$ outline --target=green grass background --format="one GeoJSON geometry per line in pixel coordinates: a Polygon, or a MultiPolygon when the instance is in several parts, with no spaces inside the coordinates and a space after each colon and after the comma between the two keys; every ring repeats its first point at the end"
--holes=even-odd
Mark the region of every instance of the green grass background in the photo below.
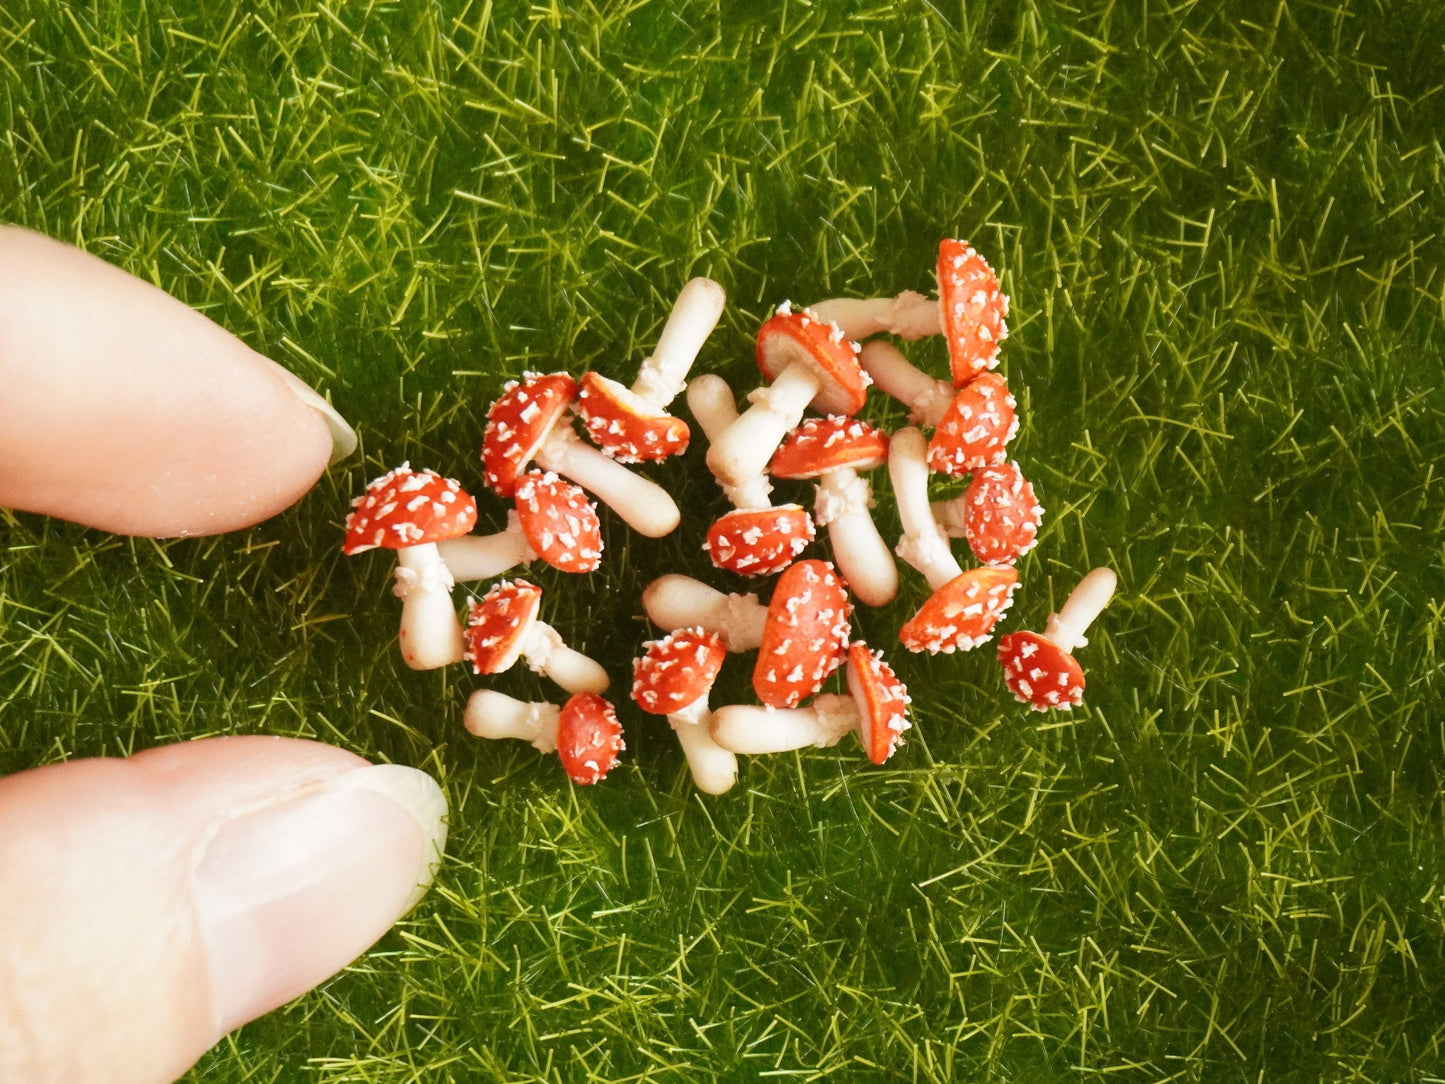
{"type": "MultiPolygon", "coordinates": [[[[0,772],[218,733],[298,734],[436,773],[452,803],[452,844],[434,892],[374,950],[325,987],[227,1038],[191,1074],[196,1081],[1062,1080],[1445,1080],[1445,828],[1442,824],[1445,396],[1442,385],[1445,6],[1427,1],[811,3],[216,2],[10,0],[0,12],[0,217],[78,244],[173,292],[322,389],[359,428],[363,447],[288,513],[243,534],[182,542],[121,539],[19,513],[0,519],[0,772]],[[971,238],[999,269],[1014,306],[1003,362],[1024,416],[1014,450],[1049,511],[1006,628],[1038,627],[1083,570],[1110,562],[1122,587],[1082,656],[1091,677],[1085,709],[1044,718],[1004,694],[990,650],[931,660],[888,651],[916,697],[912,740],[883,770],[866,765],[855,746],[747,761],[735,792],[700,799],[666,725],[623,704],[629,759],[603,786],[577,790],[526,745],[472,740],[459,726],[469,672],[410,673],[398,662],[387,559],[339,556],[345,506],[370,478],[406,458],[480,486],[475,457],[488,402],[522,369],[592,369],[630,381],[686,277],[705,273],[726,285],[731,305],[698,365],[748,382],[752,329],[777,301],[927,289],[940,237],[971,238]]],[[[641,640],[640,587],[668,568],[707,574],[700,534],[724,506],[698,450],[652,471],[686,509],[681,531],[647,542],[608,519],[604,571],[581,580],[539,569],[552,622],[610,667],[619,690],[641,640]]],[[[908,569],[899,603],[856,619],[862,635],[884,647],[926,590],[908,569]]],[[[493,681],[517,697],[556,695],[528,672],[493,681]]],[[[741,662],[730,665],[717,702],[749,695],[741,662]]],[[[921,342],[913,357],[942,373],[941,347],[921,342]]],[[[501,502],[482,494],[483,524],[502,525],[501,502]]]]}

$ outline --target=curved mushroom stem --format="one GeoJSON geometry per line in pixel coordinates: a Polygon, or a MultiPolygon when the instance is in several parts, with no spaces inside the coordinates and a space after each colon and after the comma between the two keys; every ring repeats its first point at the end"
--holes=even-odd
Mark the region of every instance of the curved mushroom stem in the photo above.
{"type": "Polygon", "coordinates": [[[539,557],[526,540],[515,510],[507,512],[507,525],[504,530],[490,535],[466,535],[437,543],[440,556],[455,579],[464,582],[484,580],[498,575],[518,565],[532,562],[539,557]]]}
{"type": "Polygon", "coordinates": [[[781,371],[770,385],[757,389],[748,396],[751,407],[712,441],[705,462],[723,485],[741,486],[765,472],[767,465],[787,432],[797,425],[808,405],[822,388],[822,381],[816,371],[801,362],[796,362],[781,371]]]}
{"type": "Polygon", "coordinates": [[[737,778],[737,761],[734,753],[717,745],[712,738],[709,727],[711,713],[708,709],[708,698],[704,694],[686,708],[667,716],[687,759],[695,785],[704,793],[721,794],[732,788],[737,778]]]}
{"type": "Polygon", "coordinates": [[[527,741],[543,754],[556,750],[560,707],[546,702],[525,702],[489,689],[480,689],[471,695],[464,711],[463,722],[467,731],[478,737],[491,739],[514,738],[527,741]]]}
{"type": "Polygon", "coordinates": [[[814,519],[817,524],[826,526],[839,570],[857,598],[866,605],[880,607],[892,601],[898,591],[898,573],[891,551],[879,532],[869,510],[872,505],[870,484],[852,468],[843,467],[822,474],[816,489],[814,519]]]}
{"type": "Polygon", "coordinates": [[[860,299],[844,298],[830,299],[808,307],[821,319],[837,323],[849,340],[857,341],[885,331],[909,340],[941,333],[941,314],[939,300],[906,289],[893,298],[860,299]]]}
{"type": "Polygon", "coordinates": [[[1058,613],[1050,616],[1043,635],[1066,653],[1072,653],[1075,648],[1086,644],[1085,631],[1112,598],[1117,585],[1117,574],[1109,567],[1100,567],[1093,570],[1084,577],[1065,602],[1058,613]]]}
{"type": "Polygon", "coordinates": [[[962,568],[952,553],[947,537],[933,516],[927,493],[928,470],[926,460],[927,442],[920,430],[908,426],[892,435],[889,447],[889,469],[901,524],[904,532],[896,549],[898,556],[923,575],[935,590],[962,574],[962,568]]]}
{"type": "Polygon", "coordinates": [[[669,630],[698,627],[718,635],[729,652],[742,652],[756,649],[761,644],[768,608],[760,603],[755,594],[726,594],[690,577],[679,574],[667,574],[652,581],[645,590],[642,601],[647,616],[658,627],[669,630]]]}
{"type": "Polygon", "coordinates": [[[909,421],[913,424],[934,427],[943,419],[957,392],[951,381],[935,379],[917,368],[892,344],[883,340],[874,340],[863,344],[859,358],[860,365],[872,377],[875,386],[910,409],[909,421]]]}
{"type": "Polygon", "coordinates": [[[814,698],[808,708],[776,709],[752,705],[731,705],[718,708],[713,712],[711,728],[713,740],[721,747],[742,754],[774,753],[809,747],[830,747],[838,743],[846,733],[859,729],[861,718],[857,705],[851,696],[823,694],[814,698]]]}
{"type": "Polygon", "coordinates": [[[610,680],[604,668],[593,659],[566,646],[561,636],[552,626],[539,620],[533,623],[522,646],[521,655],[533,671],[546,676],[570,693],[601,693],[609,686],[610,680]]]}
{"type": "MultiPolygon", "coordinates": [[[[710,443],[714,441],[734,423],[739,417],[731,388],[723,378],[714,374],[704,374],[694,379],[687,388],[686,402],[710,443]]],[[[728,500],[738,509],[754,509],[771,507],[770,494],[773,488],[766,474],[759,473],[737,485],[731,485],[717,478],[728,500]]]]}
{"type": "Polygon", "coordinates": [[[427,670],[442,667],[461,660],[463,653],[463,633],[451,592],[455,581],[439,553],[437,543],[425,543],[397,550],[398,563],[393,591],[402,601],[399,641],[403,659],[412,669],[427,670]]]}
{"type": "Polygon", "coordinates": [[[675,529],[680,520],[680,514],[674,501],[662,487],[635,474],[626,467],[581,441],[568,423],[564,421],[554,427],[534,457],[536,465],[570,479],[591,492],[639,533],[652,538],[662,537],[675,529]]]}
{"type": "Polygon", "coordinates": [[[655,353],[643,362],[637,379],[630,389],[654,409],[665,409],[685,387],[687,375],[701,347],[720,319],[726,300],[725,292],[719,283],[703,277],[690,279],[680,292],[661,334],[655,353]]]}

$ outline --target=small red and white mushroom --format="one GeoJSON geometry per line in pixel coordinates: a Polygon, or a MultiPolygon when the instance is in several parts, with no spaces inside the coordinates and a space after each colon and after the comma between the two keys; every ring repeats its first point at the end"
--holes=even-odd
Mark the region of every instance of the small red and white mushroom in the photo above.
{"type": "MultiPolygon", "coordinates": [[[[765,474],[757,474],[736,487],[717,479],[735,508],[710,526],[703,547],[716,567],[744,575],[773,575],[785,569],[816,538],[813,520],[799,504],[771,505],[769,495],[772,487],[765,474]]],[[[711,373],[693,379],[687,390],[687,404],[710,442],[715,439],[738,418],[734,397],[726,381],[711,373]]]]}
{"type": "Polygon", "coordinates": [[[720,482],[739,487],[762,473],[772,455],[786,433],[797,425],[809,405],[820,412],[852,416],[863,407],[870,379],[857,362],[858,344],[847,339],[835,324],[819,320],[809,309],[793,310],[787,301],[758,330],[756,350],[757,364],[770,383],[747,396],[752,406],[711,443],[706,463],[720,482]]]}
{"type": "Polygon", "coordinates": [[[910,700],[906,688],[880,654],[871,650],[860,640],[848,646],[847,679],[850,695],[821,694],[804,708],[778,709],[748,705],[720,706],[713,714],[712,735],[720,746],[741,754],[774,753],[811,746],[831,747],[850,731],[857,733],[870,762],[881,765],[894,753],[910,723],[906,715],[910,700]]]}
{"type": "Polygon", "coordinates": [[[969,650],[989,640],[995,624],[1009,606],[1019,578],[1013,568],[982,567],[964,571],[952,553],[948,538],[933,516],[927,492],[926,442],[920,430],[908,427],[897,431],[890,440],[889,467],[903,535],[896,549],[898,556],[925,577],[934,592],[911,620],[900,629],[900,639],[910,651],[945,652],[969,650]]]}
{"type": "Polygon", "coordinates": [[[561,707],[548,702],[524,702],[494,690],[484,689],[472,693],[463,715],[464,727],[475,736],[490,739],[514,738],[529,742],[541,753],[557,752],[568,776],[579,785],[596,784],[614,767],[625,748],[621,726],[614,708],[604,697],[591,693],[576,693],[561,707]]]}
{"type": "Polygon", "coordinates": [[[581,489],[551,472],[532,470],[523,474],[514,494],[514,509],[509,512],[505,530],[488,535],[464,535],[438,544],[441,555],[457,581],[487,580],[519,565],[540,559],[556,569],[572,573],[586,573],[599,568],[602,550],[601,528],[595,505],[581,489]]]}
{"type": "Polygon", "coordinates": [[[481,453],[485,481],[500,495],[511,498],[529,462],[574,481],[599,498],[635,530],[647,537],[661,537],[675,528],[681,518],[674,502],[664,488],[638,475],[581,440],[571,426],[568,409],[578,395],[578,384],[566,373],[528,374],[521,381],[509,382],[503,394],[490,407],[481,453]]]}
{"type": "Polygon", "coordinates": [[[1086,644],[1085,631],[1112,598],[1118,578],[1111,568],[1103,567],[1092,570],[1072,592],[1057,614],[1051,615],[1042,634],[1026,631],[1007,634],[999,638],[998,653],[1007,686],[1018,700],[1039,711],[1055,708],[1069,709],[1081,704],[1086,676],[1072,653],[1078,647],[1086,644]]]}
{"type": "Polygon", "coordinates": [[[438,552],[437,543],[468,533],[477,520],[476,501],[460,487],[460,483],[429,470],[416,471],[405,463],[371,482],[364,493],[354,501],[345,525],[344,554],[352,555],[380,547],[397,551],[394,593],[403,600],[399,640],[403,660],[415,670],[435,669],[462,659],[462,633],[452,595],[454,579],[438,552]]]}
{"type": "Polygon", "coordinates": [[[871,470],[887,462],[888,438],[882,431],[858,419],[834,415],[806,420],[782,444],[772,458],[768,471],[775,477],[791,479],[818,479],[813,521],[827,527],[835,561],[856,598],[869,606],[880,607],[892,601],[898,590],[898,572],[889,547],[880,534],[869,511],[873,505],[871,486],[857,472],[871,470]]]}
{"type": "Polygon", "coordinates": [[[963,494],[957,497],[931,503],[932,514],[948,537],[965,537],[978,560],[991,565],[1010,565],[1035,545],[1044,510],[1037,500],[1034,490],[1014,461],[977,470],[963,494]]]}
{"type": "Polygon", "coordinates": [[[603,692],[610,683],[605,669],[589,657],[566,646],[558,632],[539,618],[542,589],[526,581],[512,580],[495,584],[482,598],[471,602],[464,657],[478,674],[497,674],[508,670],[521,657],[533,671],[545,675],[569,692],[603,692]]]}
{"type": "Polygon", "coordinates": [[[691,436],[686,423],[667,412],[667,408],[686,385],[687,376],[697,354],[721,316],[726,298],[723,288],[711,279],[698,277],[687,282],[679,294],[663,330],[655,353],[644,361],[631,389],[592,371],[583,376],[576,408],[586,432],[605,453],[622,462],[660,461],[685,451],[691,436]]]}
{"type": "Polygon", "coordinates": [[[708,696],[727,653],[721,637],[700,628],[676,629],[660,639],[643,644],[644,654],[634,661],[634,680],[631,692],[634,702],[648,714],[665,715],[676,734],[687,758],[695,784],[703,793],[720,794],[732,788],[737,778],[736,755],[716,745],[709,732],[708,696]]]}
{"type": "Polygon", "coordinates": [[[863,345],[859,360],[881,390],[910,408],[910,422],[935,429],[928,445],[927,462],[932,471],[961,476],[979,468],[1003,462],[1006,447],[1018,431],[1017,404],[1001,374],[985,371],[959,389],[949,382],[934,379],[915,367],[895,346],[884,340],[873,340],[863,345]]]}

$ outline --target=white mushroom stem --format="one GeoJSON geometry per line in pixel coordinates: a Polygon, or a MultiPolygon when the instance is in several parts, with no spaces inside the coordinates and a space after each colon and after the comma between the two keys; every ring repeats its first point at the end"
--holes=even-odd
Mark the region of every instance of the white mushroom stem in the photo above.
{"type": "Polygon", "coordinates": [[[1112,598],[1117,585],[1117,575],[1109,567],[1100,567],[1088,573],[1070,595],[1058,613],[1050,616],[1043,635],[1066,653],[1072,653],[1076,647],[1087,644],[1084,633],[1112,598]]]}
{"type": "Polygon", "coordinates": [[[399,641],[403,659],[412,669],[425,670],[438,668],[460,661],[463,654],[463,633],[451,592],[455,581],[440,555],[436,543],[424,543],[398,550],[393,591],[402,601],[399,641]]]}
{"type": "Polygon", "coordinates": [[[768,608],[759,602],[755,594],[726,594],[690,577],[679,574],[667,574],[653,581],[643,592],[643,605],[647,616],[658,627],[669,630],[698,627],[718,635],[729,652],[743,652],[756,649],[761,644],[768,608]]]}
{"type": "Polygon", "coordinates": [[[958,392],[950,381],[935,379],[917,368],[892,344],[883,340],[874,340],[863,344],[859,357],[860,365],[872,378],[876,387],[908,407],[912,424],[933,427],[941,421],[958,392]]]}
{"type": "Polygon", "coordinates": [[[814,519],[818,525],[826,525],[836,562],[840,571],[856,597],[866,605],[880,607],[892,601],[898,590],[898,575],[893,556],[874,523],[870,510],[873,504],[870,484],[852,468],[842,467],[822,474],[816,488],[814,519]]]}
{"type": "Polygon", "coordinates": [[[514,738],[529,742],[542,754],[553,752],[557,747],[559,706],[545,702],[525,702],[490,689],[481,689],[471,695],[464,711],[463,722],[467,731],[478,737],[492,739],[514,738]]]}
{"type": "Polygon", "coordinates": [[[907,289],[895,297],[868,299],[838,298],[824,301],[808,307],[823,321],[834,321],[849,340],[857,341],[886,331],[909,340],[942,333],[940,301],[907,289]]]}
{"type": "Polygon", "coordinates": [[[925,577],[932,588],[936,590],[961,574],[963,570],[952,553],[948,538],[933,516],[927,492],[928,467],[926,462],[927,442],[918,428],[908,427],[893,433],[889,447],[889,466],[899,518],[904,532],[896,549],[898,556],[925,577]]]}
{"type": "Polygon", "coordinates": [[[506,529],[490,535],[467,535],[437,543],[441,557],[456,580],[467,582],[490,579],[518,565],[533,562],[538,556],[528,543],[522,530],[517,512],[508,511],[506,529]]]}
{"type": "Polygon", "coordinates": [[[538,620],[533,623],[522,643],[520,654],[534,672],[546,676],[570,693],[601,693],[608,687],[610,680],[604,668],[588,656],[566,646],[560,634],[547,623],[538,620]]]}
{"type": "Polygon", "coordinates": [[[704,694],[685,709],[667,715],[687,759],[695,785],[704,793],[721,794],[731,789],[737,778],[737,761],[734,753],[717,745],[710,732],[711,713],[708,708],[708,697],[704,694]]]}
{"type": "Polygon", "coordinates": [[[776,709],[753,705],[730,705],[718,708],[713,712],[711,728],[713,740],[721,747],[740,754],[761,754],[781,752],[808,747],[830,747],[837,744],[847,733],[860,729],[861,714],[852,696],[823,694],[814,698],[808,708],[776,709]]]}
{"type": "Polygon", "coordinates": [[[770,385],[757,389],[748,396],[751,405],[733,424],[711,441],[706,460],[715,477],[724,485],[741,486],[764,473],[771,458],[786,434],[799,423],[806,408],[823,386],[822,378],[812,367],[800,361],[789,365],[780,372],[770,385]]]}
{"type": "Polygon", "coordinates": [[[679,523],[680,515],[675,502],[661,486],[641,477],[580,439],[565,419],[555,425],[533,458],[537,465],[569,479],[589,491],[621,517],[628,525],[646,537],[657,538],[670,533],[679,523]]]}
{"type": "Polygon", "coordinates": [[[721,285],[710,279],[697,277],[685,284],[673,306],[653,355],[644,361],[631,391],[654,409],[664,410],[686,386],[686,378],[698,353],[720,318],[727,297],[721,285]]]}
{"type": "MultiPolygon", "coordinates": [[[[731,388],[723,378],[714,374],[704,374],[694,379],[688,386],[686,402],[710,444],[732,425],[739,417],[731,388]]],[[[766,474],[760,473],[744,480],[740,485],[731,485],[717,478],[728,500],[738,509],[756,509],[770,507],[772,486],[766,474]]]]}

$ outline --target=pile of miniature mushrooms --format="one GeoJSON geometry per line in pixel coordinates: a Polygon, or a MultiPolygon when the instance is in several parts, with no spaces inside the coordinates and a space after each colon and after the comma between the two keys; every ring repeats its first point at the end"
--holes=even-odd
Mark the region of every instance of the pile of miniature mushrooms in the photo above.
{"type": "MultiPolygon", "coordinates": [[[[969,244],[946,238],[938,249],[936,298],[909,291],[888,299],[830,299],[802,309],[784,301],[758,331],[755,355],[766,384],[749,393],[741,414],[732,389],[714,373],[687,380],[694,360],[721,317],[726,297],[718,283],[699,277],[683,286],[654,351],[630,388],[598,374],[530,373],[510,383],[490,408],[480,451],[486,487],[512,504],[504,531],[476,535],[477,503],[460,482],[404,464],[371,483],[347,517],[344,554],[382,548],[396,550],[395,593],[402,601],[399,647],[408,666],[426,670],[464,661],[479,675],[501,674],[521,659],[570,695],[564,703],[524,702],[487,687],[473,693],[464,712],[464,727],[478,737],[521,739],[558,756],[572,781],[588,785],[603,779],[625,749],[608,673],[543,620],[542,589],[507,572],[538,560],[567,573],[590,574],[603,558],[597,498],[641,536],[660,538],[679,526],[679,510],[668,492],[629,468],[686,452],[691,429],[668,409],[681,392],[708,442],[706,464],[734,508],[710,527],[702,545],[717,570],[742,577],[777,576],[768,603],[678,574],[660,575],[643,591],[643,610],[664,635],[640,646],[629,696],[643,712],[668,717],[700,791],[723,793],[737,782],[737,755],[831,746],[855,731],[870,762],[885,763],[909,727],[909,694],[881,653],[850,634],[853,606],[885,607],[899,592],[897,557],[925,579],[932,593],[898,631],[904,649],[932,654],[971,650],[989,641],[1019,582],[1014,563],[1035,544],[1044,509],[1007,447],[1018,429],[1017,404],[997,366],[1009,304],[991,267],[969,244]],[[756,652],[752,683],[758,703],[710,707],[708,695],[728,653],[756,652]],[[868,471],[887,465],[903,535],[891,547],[874,524],[868,471]],[[892,341],[943,335],[951,364],[947,380],[919,370],[892,341]],[[907,406],[910,424],[890,435],[858,417],[872,387],[907,406]],[[815,479],[814,507],[773,503],[771,478],[815,479]],[[970,479],[960,497],[929,501],[931,472],[970,479]],[[494,581],[459,620],[453,591],[458,582],[494,581]],[[825,526],[834,562],[801,556],[825,526]],[[847,695],[820,692],[838,667],[845,667],[847,695]],[[979,563],[965,570],[951,548],[961,536],[979,563]]],[[[997,649],[1004,682],[1016,698],[1039,712],[1081,704],[1085,678],[1072,653],[1114,592],[1115,574],[1103,567],[1086,575],[1043,631],[1002,635],[997,649]]]]}

